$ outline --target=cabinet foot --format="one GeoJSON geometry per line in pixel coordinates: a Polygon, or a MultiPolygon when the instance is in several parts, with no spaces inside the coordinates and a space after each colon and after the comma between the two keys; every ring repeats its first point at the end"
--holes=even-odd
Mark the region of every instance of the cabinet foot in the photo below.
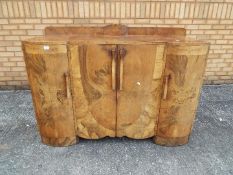
{"type": "Polygon", "coordinates": [[[69,146],[75,144],[76,144],[76,143],[78,140],[79,139],[75,137],[77,136],[71,137],[57,138],[53,138],[45,137],[41,136],[42,143],[43,143],[50,146],[61,147],[69,146]]]}
{"type": "Polygon", "coordinates": [[[189,136],[182,137],[168,138],[156,136],[154,138],[154,143],[159,145],[166,146],[180,146],[188,143],[189,139],[189,136]]]}

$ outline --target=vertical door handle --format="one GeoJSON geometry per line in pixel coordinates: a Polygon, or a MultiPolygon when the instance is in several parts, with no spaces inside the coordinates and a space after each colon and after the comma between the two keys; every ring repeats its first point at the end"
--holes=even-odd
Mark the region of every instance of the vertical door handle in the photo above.
{"type": "Polygon", "coordinates": [[[63,75],[65,76],[66,88],[66,93],[67,99],[70,99],[71,96],[70,87],[69,75],[70,74],[66,73],[63,75]]]}
{"type": "Polygon", "coordinates": [[[166,100],[167,98],[168,89],[168,85],[170,77],[170,75],[166,75],[168,76],[165,76],[165,81],[163,95],[163,100],[166,100]]]}
{"type": "Polygon", "coordinates": [[[118,88],[120,91],[123,90],[123,75],[124,69],[123,71],[124,68],[123,63],[123,59],[126,54],[126,50],[124,48],[120,48],[119,51],[119,88],[118,88]]]}
{"type": "Polygon", "coordinates": [[[116,90],[116,47],[113,47],[111,51],[112,61],[112,90],[116,90]]]}

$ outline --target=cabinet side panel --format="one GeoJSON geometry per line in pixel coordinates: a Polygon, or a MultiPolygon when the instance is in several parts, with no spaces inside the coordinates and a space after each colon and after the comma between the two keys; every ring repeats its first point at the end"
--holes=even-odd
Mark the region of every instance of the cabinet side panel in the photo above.
{"type": "MultiPolygon", "coordinates": [[[[37,123],[39,128],[42,140],[46,144],[57,146],[65,146],[76,143],[76,138],[74,130],[74,122],[72,108],[72,104],[71,99],[67,98],[67,89],[66,82],[64,74],[68,72],[68,62],[65,44],[64,46],[59,45],[57,48],[61,48],[60,52],[54,52],[54,50],[43,50],[43,45],[28,44],[24,44],[24,53],[26,66],[34,104],[37,119],[37,123]]],[[[52,48],[56,48],[53,44],[52,48]]]]}
{"type": "Polygon", "coordinates": [[[187,45],[189,46],[175,45],[169,45],[167,53],[166,60],[165,76],[169,76],[167,87],[167,94],[165,99],[162,99],[161,103],[158,126],[156,143],[170,146],[182,144],[186,143],[188,141],[188,137],[191,131],[197,108],[201,86],[202,86],[203,76],[205,70],[206,64],[206,59],[208,51],[208,45],[197,46],[187,45]]]}

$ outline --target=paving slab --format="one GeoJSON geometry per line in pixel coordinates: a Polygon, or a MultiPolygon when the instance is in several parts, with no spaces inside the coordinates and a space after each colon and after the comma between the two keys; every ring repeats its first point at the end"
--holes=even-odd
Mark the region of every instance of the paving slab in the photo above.
{"type": "Polygon", "coordinates": [[[233,175],[233,85],[220,85],[218,86],[203,86],[202,91],[193,132],[187,145],[176,147],[164,147],[153,144],[152,139],[136,140],[125,138],[107,138],[99,140],[89,140],[81,139],[79,144],[68,147],[64,147],[60,148],[47,146],[42,144],[37,130],[30,91],[21,90],[19,91],[0,91],[0,175],[33,175],[74,175],[90,175],[126,175],[130,174],[139,175],[148,175],[152,174],[165,175],[203,175],[208,174],[233,175]]]}

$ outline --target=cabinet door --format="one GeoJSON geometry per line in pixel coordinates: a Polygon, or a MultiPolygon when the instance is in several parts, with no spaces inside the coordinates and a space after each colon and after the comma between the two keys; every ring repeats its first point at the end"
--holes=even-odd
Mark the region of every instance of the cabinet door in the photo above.
{"type": "Polygon", "coordinates": [[[76,131],[78,136],[85,138],[97,139],[103,137],[108,136],[115,137],[116,121],[116,91],[114,90],[115,80],[115,67],[116,69],[115,58],[116,58],[115,53],[116,46],[112,45],[89,44],[85,45],[69,45],[70,59],[70,63],[69,61],[71,79],[74,113],[76,124],[76,131]]]}
{"type": "Polygon", "coordinates": [[[164,145],[171,145],[171,146],[184,144],[188,142],[188,137],[191,131],[198,103],[198,99],[205,69],[206,63],[206,59],[208,51],[208,45],[194,45],[189,44],[185,45],[169,45],[167,51],[166,66],[164,76],[165,74],[164,86],[165,94],[163,99],[161,102],[161,107],[160,111],[156,143],[164,145]]]}
{"type": "Polygon", "coordinates": [[[138,45],[118,45],[118,62],[117,83],[118,87],[117,96],[117,136],[120,137],[125,136],[138,139],[147,138],[151,137],[155,135],[155,129],[157,126],[157,119],[159,111],[160,100],[161,90],[161,77],[163,72],[164,66],[164,53],[165,45],[138,45]]]}
{"type": "Polygon", "coordinates": [[[72,102],[67,87],[68,83],[66,75],[68,68],[68,62],[66,45],[46,45],[28,44],[24,44],[24,51],[26,66],[34,104],[39,128],[43,143],[50,144],[56,146],[63,146],[75,143],[76,139],[74,127],[72,107],[72,102]]]}

